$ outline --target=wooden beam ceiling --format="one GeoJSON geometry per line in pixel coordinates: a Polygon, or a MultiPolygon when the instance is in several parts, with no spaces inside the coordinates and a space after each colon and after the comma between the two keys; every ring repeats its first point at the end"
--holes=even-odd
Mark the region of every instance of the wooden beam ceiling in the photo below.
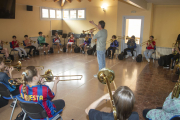
{"type": "Polygon", "coordinates": [[[66,0],[62,0],[61,3],[61,7],[63,7],[65,3],[66,0]]]}

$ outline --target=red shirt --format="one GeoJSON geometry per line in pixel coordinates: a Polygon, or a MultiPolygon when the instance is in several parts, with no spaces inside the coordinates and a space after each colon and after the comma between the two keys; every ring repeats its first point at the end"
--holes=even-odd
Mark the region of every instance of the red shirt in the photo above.
{"type": "MultiPolygon", "coordinates": [[[[151,43],[147,48],[148,50],[153,49],[155,48],[151,46],[151,43]]],[[[154,40],[152,43],[154,46],[156,44],[154,40]]],[[[148,46],[148,43],[147,44],[148,46]]]]}
{"type": "Polygon", "coordinates": [[[70,42],[74,42],[74,37],[73,37],[68,41],[70,42]]]}
{"type": "Polygon", "coordinates": [[[17,43],[17,39],[16,41],[12,41],[12,45],[13,49],[20,46],[18,44],[15,46],[13,46],[17,43]]]}

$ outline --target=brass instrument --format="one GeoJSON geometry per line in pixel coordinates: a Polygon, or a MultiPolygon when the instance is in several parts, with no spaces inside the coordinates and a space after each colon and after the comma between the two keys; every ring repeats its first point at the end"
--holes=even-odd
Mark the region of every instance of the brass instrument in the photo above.
{"type": "Polygon", "coordinates": [[[89,39],[89,37],[85,37],[85,41],[88,41],[89,39]]]}
{"type": "Polygon", "coordinates": [[[2,41],[1,41],[2,44],[6,44],[6,45],[10,42],[2,41]]]}
{"type": "Polygon", "coordinates": [[[95,28],[93,28],[89,30],[83,31],[85,30],[81,31],[84,33],[82,34],[89,33],[90,33],[90,30],[96,31],[97,30],[96,26],[95,28]]]}
{"type": "Polygon", "coordinates": [[[114,71],[107,68],[104,68],[99,71],[97,76],[99,81],[103,84],[107,84],[108,90],[110,97],[111,101],[110,99],[111,103],[111,104],[113,111],[114,119],[117,120],[117,114],[115,104],[113,98],[111,89],[110,84],[110,83],[114,83],[113,84],[116,91],[117,88],[114,81],[115,76],[114,71]]]}
{"type": "MultiPolygon", "coordinates": [[[[43,82],[53,82],[54,77],[69,77],[80,76],[80,78],[78,79],[73,79],[59,80],[60,81],[64,81],[77,80],[81,80],[82,79],[82,75],[71,75],[57,76],[53,76],[52,72],[50,69],[46,71],[44,75],[41,75],[42,78],[45,78],[45,81],[43,82]]],[[[21,78],[12,78],[14,79],[10,79],[7,81],[11,84],[9,85],[18,85],[23,84],[23,80],[22,82],[21,78]]],[[[40,85],[40,80],[39,83],[40,85]]]]}
{"type": "Polygon", "coordinates": [[[140,46],[146,45],[147,43],[150,44],[154,41],[158,39],[153,39],[155,40],[148,40],[141,43],[140,46]]]}
{"type": "Polygon", "coordinates": [[[20,61],[19,61],[14,65],[8,65],[4,67],[11,67],[11,66],[15,68],[19,71],[21,70],[22,65],[20,61]]]}
{"type": "Polygon", "coordinates": [[[9,59],[2,61],[7,64],[13,63],[12,62],[12,60],[9,59]]]}
{"type": "Polygon", "coordinates": [[[36,41],[30,40],[31,43],[36,43],[36,41]]]}

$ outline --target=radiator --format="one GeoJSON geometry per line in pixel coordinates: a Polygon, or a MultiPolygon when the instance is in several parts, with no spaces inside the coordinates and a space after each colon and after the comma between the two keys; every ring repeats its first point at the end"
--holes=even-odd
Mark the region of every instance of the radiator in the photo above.
{"type": "Polygon", "coordinates": [[[164,47],[156,47],[156,51],[160,53],[162,55],[167,55],[172,54],[172,48],[164,47]]]}

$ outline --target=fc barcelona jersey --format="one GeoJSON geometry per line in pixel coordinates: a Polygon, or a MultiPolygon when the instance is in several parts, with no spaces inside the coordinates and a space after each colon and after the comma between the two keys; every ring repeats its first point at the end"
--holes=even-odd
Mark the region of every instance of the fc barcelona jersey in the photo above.
{"type": "MultiPolygon", "coordinates": [[[[54,97],[55,96],[53,92],[52,92],[48,86],[44,85],[40,85],[32,86],[26,85],[27,94],[31,100],[32,101],[37,102],[43,106],[47,113],[48,117],[53,117],[53,116],[56,112],[56,107],[51,101],[54,97]]],[[[23,85],[20,85],[19,89],[20,91],[21,97],[24,99],[23,87],[23,85]]]]}

